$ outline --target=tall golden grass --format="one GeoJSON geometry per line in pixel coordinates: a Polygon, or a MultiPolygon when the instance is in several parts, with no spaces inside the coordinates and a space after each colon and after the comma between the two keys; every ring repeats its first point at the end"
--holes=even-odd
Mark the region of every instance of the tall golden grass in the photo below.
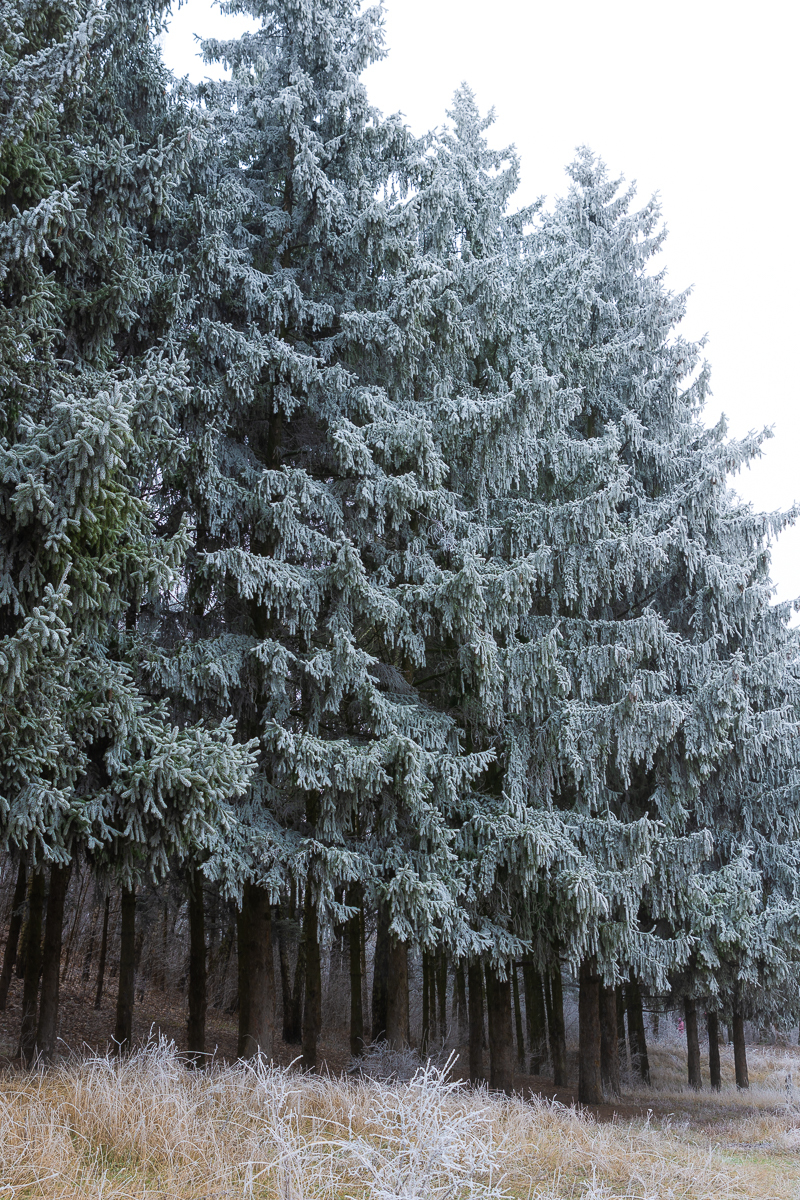
{"type": "Polygon", "coordinates": [[[741,1094],[727,1084],[720,1096],[691,1094],[681,1086],[679,1053],[670,1047],[653,1049],[654,1089],[627,1092],[623,1112],[650,1104],[651,1113],[604,1121],[541,1099],[506,1098],[469,1090],[449,1079],[446,1068],[428,1065],[409,1078],[324,1078],[259,1063],[249,1066],[212,1065],[205,1071],[190,1071],[172,1047],[162,1041],[123,1059],[93,1057],[26,1074],[7,1071],[0,1081],[0,1200],[36,1197],[94,1200],[349,1200],[498,1200],[502,1198],[598,1200],[717,1200],[725,1197],[769,1200],[800,1195],[800,1090],[793,1085],[800,1061],[793,1049],[751,1050],[751,1093],[741,1094]]]}

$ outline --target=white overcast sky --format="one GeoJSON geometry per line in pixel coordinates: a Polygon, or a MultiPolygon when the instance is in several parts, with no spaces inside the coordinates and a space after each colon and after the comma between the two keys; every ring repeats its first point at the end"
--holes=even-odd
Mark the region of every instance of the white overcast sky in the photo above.
{"type": "MultiPolygon", "coordinates": [[[[474,89],[481,109],[496,109],[493,145],[515,144],[523,160],[519,203],[566,191],[565,167],[579,144],[589,144],[616,172],[637,183],[641,200],[658,190],[669,235],[663,259],[672,289],[694,288],[683,330],[691,338],[707,333],[713,392],[706,415],[711,423],[724,411],[733,436],[767,425],[775,427],[762,460],[733,484],[759,508],[785,508],[800,498],[800,391],[797,360],[800,313],[800,236],[798,148],[800,8],[787,0],[762,0],[758,6],[710,0],[482,0],[386,0],[387,59],[369,69],[365,77],[371,100],[386,113],[401,111],[417,134],[442,123],[456,87],[464,80],[474,89]]],[[[175,13],[163,42],[166,63],[195,81],[212,72],[196,56],[194,36],[234,36],[253,23],[241,17],[224,17],[206,0],[191,0],[175,13]]],[[[779,598],[800,597],[800,528],[784,533],[773,550],[773,574],[779,598]]]]}

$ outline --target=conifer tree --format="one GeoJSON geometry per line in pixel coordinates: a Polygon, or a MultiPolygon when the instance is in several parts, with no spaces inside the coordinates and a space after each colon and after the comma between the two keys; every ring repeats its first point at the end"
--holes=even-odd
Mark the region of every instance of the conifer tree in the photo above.
{"type": "MultiPolygon", "coordinates": [[[[31,1],[2,7],[0,34],[5,77],[0,94],[0,275],[4,318],[0,335],[0,685],[4,702],[0,752],[0,834],[3,846],[24,854],[35,877],[51,863],[39,1049],[53,1055],[65,871],[78,848],[132,884],[141,870],[164,871],[169,855],[215,839],[229,798],[242,790],[250,768],[247,748],[235,745],[230,726],[173,725],[167,707],[155,708],[137,683],[136,630],[143,609],[158,613],[175,585],[187,538],[184,528],[164,537],[155,527],[148,491],[176,446],[168,421],[174,393],[184,387],[182,369],[161,354],[172,289],[154,239],[155,224],[187,162],[189,131],[163,99],[167,78],[152,48],[159,6],[31,1]]],[[[24,1052],[33,1052],[38,973],[31,979],[24,1052]]]]}

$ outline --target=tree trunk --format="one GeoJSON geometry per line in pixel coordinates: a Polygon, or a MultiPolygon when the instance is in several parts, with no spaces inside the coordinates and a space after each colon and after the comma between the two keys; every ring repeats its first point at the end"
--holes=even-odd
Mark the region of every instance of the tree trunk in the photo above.
{"type": "Polygon", "coordinates": [[[600,991],[600,980],[595,959],[583,959],[580,966],[579,989],[579,1103],[599,1105],[603,1100],[601,1068],[600,991]]]}
{"type": "Polygon", "coordinates": [[[603,986],[601,981],[600,990],[600,1002],[601,1076],[602,1086],[606,1096],[618,1097],[621,1093],[617,1007],[617,990],[614,986],[609,987],[603,986]]]}
{"type": "Polygon", "coordinates": [[[317,1047],[321,1030],[321,970],[318,928],[318,912],[312,889],[311,882],[307,880],[305,895],[303,925],[303,938],[305,946],[305,997],[303,1009],[302,1048],[302,1062],[305,1070],[315,1071],[317,1064],[317,1047]]]}
{"type": "Polygon", "coordinates": [[[474,1086],[479,1086],[485,1082],[483,1059],[484,1021],[483,986],[483,971],[480,959],[470,959],[468,966],[468,1008],[469,1030],[469,1073],[470,1083],[474,1086]]]}
{"type": "Polygon", "coordinates": [[[43,870],[38,870],[31,876],[28,888],[28,913],[26,922],[23,954],[25,967],[19,1052],[27,1066],[34,1058],[36,1046],[37,1005],[42,959],[42,927],[45,893],[45,882],[43,870]]]}
{"type": "Polygon", "coordinates": [[[237,1053],[239,1058],[246,1059],[262,1053],[271,1056],[273,1049],[274,1017],[274,978],[271,909],[268,891],[251,882],[246,882],[243,889],[242,908],[237,920],[239,999],[239,1024],[237,1053]]]}
{"type": "Polygon", "coordinates": [[[409,1017],[408,958],[408,944],[391,935],[390,939],[389,952],[389,978],[392,984],[388,991],[387,1006],[386,1039],[390,1046],[397,1048],[409,1045],[410,1040],[409,1017]]]}
{"type": "Polygon", "coordinates": [[[650,1075],[640,986],[631,971],[630,981],[626,988],[627,1012],[631,1062],[632,1069],[637,1071],[644,1082],[650,1085],[650,1075]]]}
{"type": "Polygon", "coordinates": [[[620,1066],[628,1067],[628,1056],[626,1039],[625,1016],[625,997],[623,985],[619,984],[615,989],[618,1044],[618,1055],[620,1066]]]}
{"type": "Polygon", "coordinates": [[[447,1018],[447,994],[448,972],[448,961],[445,949],[441,947],[436,962],[436,969],[438,1000],[438,1035],[443,1045],[447,1038],[448,1031],[447,1018]]]}
{"type": "Polygon", "coordinates": [[[687,997],[684,1002],[685,1025],[686,1029],[688,1078],[689,1086],[696,1090],[700,1090],[702,1086],[701,1073],[699,1040],[696,999],[687,997]]]}
{"type": "Polygon", "coordinates": [[[509,1092],[513,1089],[514,1079],[513,1029],[512,1020],[512,988],[510,978],[501,980],[496,969],[487,964],[486,971],[487,1006],[489,1035],[490,1073],[489,1083],[492,1089],[509,1092]]]}
{"type": "Polygon", "coordinates": [[[24,914],[27,884],[27,867],[25,859],[21,856],[19,864],[15,889],[13,894],[8,937],[6,943],[4,954],[2,972],[0,972],[0,1011],[5,1011],[8,992],[17,955],[24,914]]]}
{"type": "Polygon", "coordinates": [[[389,935],[390,917],[388,905],[381,901],[378,906],[378,916],[373,971],[371,1038],[373,1042],[384,1040],[386,1035],[387,1022],[389,945],[389,935]]]}
{"type": "Polygon", "coordinates": [[[707,1030],[709,1045],[709,1061],[710,1083],[711,1089],[715,1091],[721,1091],[721,1070],[719,1046],[719,1026],[718,1015],[717,1011],[707,1012],[707,1030]]]}
{"type": "Polygon", "coordinates": [[[350,1055],[356,1057],[362,1053],[364,1048],[363,981],[361,971],[361,929],[362,925],[361,912],[363,904],[363,889],[360,883],[350,884],[349,904],[356,909],[356,913],[348,922],[350,992],[350,1055]]]}
{"type": "Polygon", "coordinates": [[[518,970],[518,966],[515,961],[509,966],[512,973],[513,998],[517,1055],[517,1061],[520,1071],[525,1072],[525,1044],[521,1009],[518,970]]]}
{"type": "Polygon", "coordinates": [[[527,1032],[531,1074],[537,1075],[541,1072],[542,1061],[546,1048],[546,1018],[541,975],[530,960],[523,960],[523,977],[525,996],[527,1032]]]}
{"type": "Polygon", "coordinates": [[[732,1020],[732,1026],[734,1053],[735,1075],[736,1087],[741,1090],[749,1088],[749,1082],[746,1053],[743,1016],[741,1012],[734,1010],[732,1020]]]}
{"type": "Polygon", "coordinates": [[[560,964],[557,960],[552,970],[549,979],[551,1003],[548,1018],[551,1034],[551,1042],[550,1046],[553,1069],[554,1086],[559,1087],[568,1086],[566,1041],[563,1002],[563,993],[560,964]]]}
{"type": "Polygon", "coordinates": [[[455,969],[455,982],[454,991],[457,998],[457,1024],[459,1044],[463,1044],[468,1038],[468,1022],[465,969],[463,961],[459,961],[455,969]]]}
{"type": "Polygon", "coordinates": [[[41,994],[36,1042],[38,1052],[48,1064],[55,1060],[58,1018],[60,972],[65,901],[70,875],[70,864],[63,866],[51,865],[43,948],[41,994]]]}
{"type": "Polygon", "coordinates": [[[431,1036],[431,1011],[433,1006],[431,1001],[432,973],[431,956],[428,951],[423,951],[422,958],[422,1037],[421,1050],[423,1057],[428,1054],[431,1036]]]}
{"type": "Polygon", "coordinates": [[[196,1066],[202,1065],[205,1052],[205,1034],[207,1003],[207,974],[203,874],[197,866],[191,870],[189,893],[189,922],[190,942],[189,965],[187,1040],[187,1046],[191,1062],[196,1066]]]}
{"type": "Polygon", "coordinates": [[[120,932],[120,958],[114,1039],[119,1055],[128,1053],[131,1049],[135,978],[135,923],[136,895],[135,888],[123,887],[121,897],[120,932]]]}
{"type": "Polygon", "coordinates": [[[110,896],[108,893],[105,898],[100,951],[96,981],[94,1008],[100,1010],[104,985],[104,979],[107,955],[109,919],[110,903],[110,896]]]}

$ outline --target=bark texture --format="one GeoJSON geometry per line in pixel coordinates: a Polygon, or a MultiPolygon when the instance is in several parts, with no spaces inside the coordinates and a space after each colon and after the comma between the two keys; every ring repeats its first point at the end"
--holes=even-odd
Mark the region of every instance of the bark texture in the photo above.
{"type": "Polygon", "coordinates": [[[607,1097],[618,1097],[621,1093],[618,1028],[617,1017],[617,1001],[616,988],[604,986],[601,980],[600,989],[600,1027],[601,1049],[601,1078],[603,1090],[607,1097]]]}
{"type": "Polygon", "coordinates": [[[136,901],[135,889],[124,887],[121,896],[120,933],[120,958],[114,1039],[118,1054],[123,1055],[130,1051],[132,1043],[132,1026],[134,1001],[136,945],[135,940],[135,923],[136,901]]]}
{"type": "Polygon", "coordinates": [[[600,981],[595,960],[585,959],[581,962],[579,982],[579,1103],[597,1105],[603,1102],[601,1067],[600,994],[600,981]]]}
{"type": "Polygon", "coordinates": [[[361,884],[352,884],[348,899],[349,905],[356,908],[356,913],[348,922],[349,965],[350,987],[350,1013],[349,1032],[350,1052],[353,1057],[360,1055],[364,1048],[363,982],[361,970],[361,933],[363,898],[363,890],[361,884]]]}
{"type": "Polygon", "coordinates": [[[707,1012],[707,1032],[709,1044],[709,1062],[710,1084],[713,1091],[721,1091],[721,1070],[719,1046],[719,1023],[717,1011],[707,1012]]]}
{"type": "Polygon", "coordinates": [[[548,1013],[548,1022],[550,1029],[550,1047],[553,1070],[553,1079],[556,1087],[568,1087],[566,1041],[563,1002],[563,993],[560,964],[556,963],[549,977],[550,993],[550,1009],[548,1013]]]}
{"type": "Polygon", "coordinates": [[[321,1030],[321,969],[318,922],[318,911],[312,888],[309,883],[306,888],[303,924],[303,937],[305,948],[305,993],[303,1009],[302,1048],[302,1063],[305,1070],[315,1071],[317,1066],[317,1048],[321,1030]]]}
{"type": "Polygon", "coordinates": [[[684,1002],[684,1010],[687,1047],[687,1058],[688,1080],[689,1086],[696,1090],[700,1090],[702,1085],[700,1059],[700,1054],[697,1009],[696,1000],[692,998],[686,998],[684,1002]]]}
{"type": "Polygon", "coordinates": [[[468,967],[468,1008],[469,1030],[469,1075],[471,1084],[476,1087],[485,1082],[483,1058],[484,1025],[483,970],[480,960],[470,959],[468,967]]]}
{"type": "Polygon", "coordinates": [[[388,906],[381,902],[379,905],[373,971],[371,1038],[373,1042],[385,1039],[387,1026],[389,943],[390,916],[388,906]]]}
{"type": "Polygon", "coordinates": [[[510,978],[502,979],[494,968],[487,964],[486,969],[486,986],[490,1063],[489,1082],[492,1089],[504,1091],[512,1091],[514,1082],[514,1054],[512,1012],[512,987],[510,978]]]}
{"type": "Polygon", "coordinates": [[[207,965],[203,884],[204,878],[199,868],[195,866],[191,872],[189,894],[189,926],[190,940],[188,996],[187,1047],[192,1062],[197,1066],[203,1065],[205,1051],[206,1017],[207,1009],[207,965]]]}
{"type": "Polygon", "coordinates": [[[37,1006],[42,959],[42,928],[45,894],[45,879],[43,871],[39,870],[31,876],[28,888],[28,908],[22,952],[24,963],[22,1013],[19,1051],[26,1065],[30,1064],[35,1055],[37,1016],[37,1006]]]}
{"type": "Polygon", "coordinates": [[[410,1044],[409,1013],[408,957],[408,944],[391,935],[389,943],[388,977],[391,982],[387,996],[386,1040],[392,1047],[399,1048],[410,1044]]]}
{"type": "Polygon", "coordinates": [[[732,1021],[732,1028],[734,1052],[735,1078],[737,1088],[741,1090],[749,1088],[749,1083],[744,1030],[744,1021],[741,1011],[734,1011],[732,1021]]]}
{"type": "Polygon", "coordinates": [[[542,1061],[546,1054],[546,1020],[542,978],[531,961],[523,961],[523,978],[525,995],[526,1017],[530,1070],[532,1074],[538,1075],[542,1068],[542,1061]]]}
{"type": "Polygon", "coordinates": [[[60,979],[60,972],[65,902],[70,873],[70,865],[52,865],[50,871],[42,961],[41,993],[36,1041],[37,1051],[46,1063],[52,1063],[56,1056],[60,979]]]}

